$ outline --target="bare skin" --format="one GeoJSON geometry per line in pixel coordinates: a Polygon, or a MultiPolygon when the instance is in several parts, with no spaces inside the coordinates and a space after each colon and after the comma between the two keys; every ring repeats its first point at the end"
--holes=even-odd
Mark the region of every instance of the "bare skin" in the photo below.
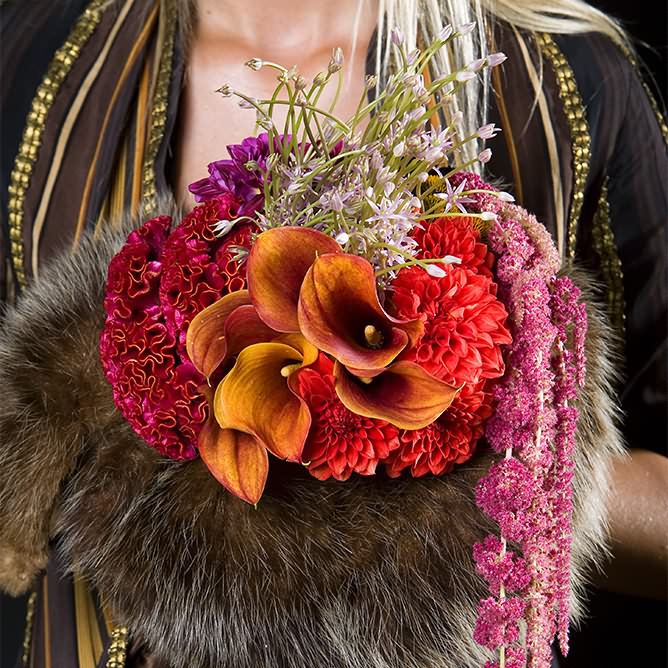
{"type": "MultiPolygon", "coordinates": [[[[224,83],[258,98],[269,97],[275,88],[277,71],[268,67],[254,72],[243,64],[251,58],[259,58],[289,67],[295,64],[307,81],[325,69],[335,46],[344,49],[347,73],[336,109],[336,114],[345,119],[354,112],[364,88],[366,54],[377,20],[377,0],[362,1],[356,43],[353,50],[352,36],[358,5],[357,0],[311,0],[307,3],[295,0],[198,0],[198,19],[192,39],[181,107],[175,157],[175,185],[179,202],[188,208],[194,204],[186,185],[206,175],[205,167],[209,162],[226,157],[225,147],[255,133],[255,112],[239,108],[234,99],[224,99],[214,91],[224,83]]],[[[612,494],[609,507],[613,557],[596,584],[611,591],[654,598],[666,598],[668,565],[668,458],[648,450],[632,449],[629,456],[617,462],[613,472],[612,494]]],[[[333,82],[320,100],[327,107],[337,90],[333,82]]]]}
{"type": "Polygon", "coordinates": [[[618,462],[614,468],[612,490],[609,508],[613,557],[597,584],[610,591],[656,599],[666,599],[668,595],[668,459],[657,453],[640,449],[632,449],[630,457],[618,462]]]}

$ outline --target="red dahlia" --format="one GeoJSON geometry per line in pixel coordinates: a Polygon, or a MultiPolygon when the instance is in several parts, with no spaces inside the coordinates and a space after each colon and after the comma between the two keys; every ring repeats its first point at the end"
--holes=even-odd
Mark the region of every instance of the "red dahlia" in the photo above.
{"type": "Polygon", "coordinates": [[[405,469],[409,467],[412,477],[420,477],[430,473],[437,476],[450,472],[456,464],[465,463],[474,453],[477,442],[483,435],[485,421],[492,413],[492,397],[489,387],[493,381],[484,380],[474,385],[464,385],[448,410],[435,422],[422,429],[416,430],[401,430],[399,436],[400,445],[385,462],[388,474],[392,477],[397,477],[405,469]]]}
{"type": "Polygon", "coordinates": [[[496,284],[488,278],[458,266],[451,266],[443,278],[432,277],[421,268],[411,267],[401,271],[392,284],[392,301],[395,314],[399,317],[408,320],[422,316],[425,320],[425,331],[414,347],[402,355],[404,359],[416,362],[436,377],[456,386],[466,383],[477,383],[480,379],[497,377],[503,374],[504,366],[500,346],[511,342],[510,334],[505,325],[507,314],[505,307],[496,297],[496,284]]]}
{"type": "Polygon", "coordinates": [[[488,249],[487,245],[481,241],[480,232],[472,227],[470,218],[464,217],[444,217],[429,222],[423,221],[420,228],[416,228],[411,235],[418,243],[420,251],[418,253],[418,258],[440,258],[450,255],[461,259],[460,266],[492,278],[491,268],[494,262],[494,255],[488,249]]]}
{"type": "Polygon", "coordinates": [[[315,477],[323,481],[332,477],[338,480],[346,480],[354,473],[373,475],[380,460],[387,458],[399,445],[397,428],[386,422],[357,415],[348,410],[340,401],[334,389],[333,362],[322,353],[316,364],[299,372],[298,381],[298,392],[308,405],[311,413],[312,423],[302,457],[305,462],[309,462],[309,471],[315,477]]]}

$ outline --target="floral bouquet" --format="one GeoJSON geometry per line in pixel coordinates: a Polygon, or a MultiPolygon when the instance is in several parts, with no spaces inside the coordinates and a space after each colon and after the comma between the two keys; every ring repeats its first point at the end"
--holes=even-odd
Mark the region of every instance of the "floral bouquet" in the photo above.
{"type": "MultiPolygon", "coordinates": [[[[226,492],[252,507],[259,524],[266,497],[279,502],[301,470],[331,495],[367,477],[381,481],[390,508],[393,484],[429,491],[429,481],[468,472],[454,499],[473,494],[481,515],[457,530],[469,543],[478,582],[487,582],[488,594],[480,597],[474,629],[461,625],[460,633],[471,633],[492,667],[549,666],[554,636],[566,652],[571,601],[573,482],[577,456],[579,394],[585,386],[587,311],[575,282],[561,272],[561,260],[547,231],[508,194],[483,181],[462,158],[465,144],[490,140],[499,130],[486,124],[470,136],[461,136],[457,114],[443,127],[429,123],[480,70],[503,63],[503,53],[492,54],[432,81],[424,76],[435,53],[472,26],[457,31],[447,26],[429,47],[407,53],[398,29],[391,36],[402,62],[380,91],[372,76],[352,118],[343,120],[317,104],[325,86],[342,71],[342,53],[336,50],[327,70],[308,83],[296,70],[255,59],[246,64],[253,69],[275,68],[279,79],[273,97],[260,101],[224,85],[219,92],[255,112],[260,133],[228,148],[230,158],[209,164],[209,176],[189,186],[199,204],[175,227],[167,214],[150,220],[132,232],[109,264],[99,353],[117,408],[139,437],[165,458],[185,462],[199,458],[226,492]],[[275,110],[287,107],[286,122],[278,128],[275,110]]],[[[447,647],[431,664],[406,661],[402,665],[461,665],[477,659],[447,647]]],[[[294,497],[295,523],[313,499],[294,497]]],[[[365,507],[376,508],[386,500],[372,488],[365,507]]],[[[480,147],[476,163],[489,161],[490,149],[480,147]]],[[[239,522],[255,523],[252,513],[239,522]]],[[[366,551],[361,536],[356,549],[366,551]]],[[[290,560],[282,555],[279,570],[290,560]]]]}

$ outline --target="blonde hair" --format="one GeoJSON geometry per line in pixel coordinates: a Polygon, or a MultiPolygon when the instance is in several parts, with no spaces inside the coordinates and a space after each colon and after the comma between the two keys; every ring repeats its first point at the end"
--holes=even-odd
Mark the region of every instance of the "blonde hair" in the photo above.
{"type": "MultiPolygon", "coordinates": [[[[513,27],[533,32],[547,32],[555,34],[572,34],[595,32],[604,34],[623,49],[633,52],[629,38],[619,23],[601,11],[580,0],[379,0],[376,67],[382,78],[391,70],[396,53],[390,46],[390,28],[397,26],[403,31],[408,50],[432,41],[444,24],[450,24],[455,28],[475,21],[476,27],[472,32],[459,38],[453,50],[442,49],[435,59],[435,75],[461,67],[488,53],[488,28],[499,19],[513,27]]],[[[451,112],[462,111],[461,131],[467,135],[474,133],[479,126],[485,124],[489,87],[489,70],[485,69],[481,79],[472,81],[462,88],[462,93],[452,101],[451,112]]],[[[464,148],[462,161],[473,159],[479,149],[473,141],[464,148]]]]}

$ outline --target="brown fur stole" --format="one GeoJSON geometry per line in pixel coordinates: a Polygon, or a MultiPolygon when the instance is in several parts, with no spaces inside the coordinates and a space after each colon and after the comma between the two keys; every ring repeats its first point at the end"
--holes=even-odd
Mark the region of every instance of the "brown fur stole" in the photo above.
{"type": "MultiPolygon", "coordinates": [[[[491,461],[483,446],[471,462],[440,478],[388,480],[381,477],[322,483],[300,470],[273,460],[269,487],[257,510],[227,493],[210,475],[200,460],[183,464],[164,460],[140,441],[115,408],[98,356],[98,340],[104,317],[102,306],[107,263],[125,240],[128,228],[84,241],[77,252],[54,263],[3,321],[0,343],[0,587],[13,594],[26,590],[46,563],[49,541],[57,535],[66,566],[88,578],[121,621],[175,668],[304,668],[309,667],[450,668],[482,665],[486,654],[471,640],[476,607],[486,588],[474,570],[470,547],[491,528],[474,503],[474,485],[491,461]]],[[[604,553],[604,509],[610,457],[622,451],[611,388],[610,336],[601,318],[590,309],[587,388],[582,397],[576,468],[573,561],[574,619],[583,613],[582,589],[589,568],[604,553]]]]}

